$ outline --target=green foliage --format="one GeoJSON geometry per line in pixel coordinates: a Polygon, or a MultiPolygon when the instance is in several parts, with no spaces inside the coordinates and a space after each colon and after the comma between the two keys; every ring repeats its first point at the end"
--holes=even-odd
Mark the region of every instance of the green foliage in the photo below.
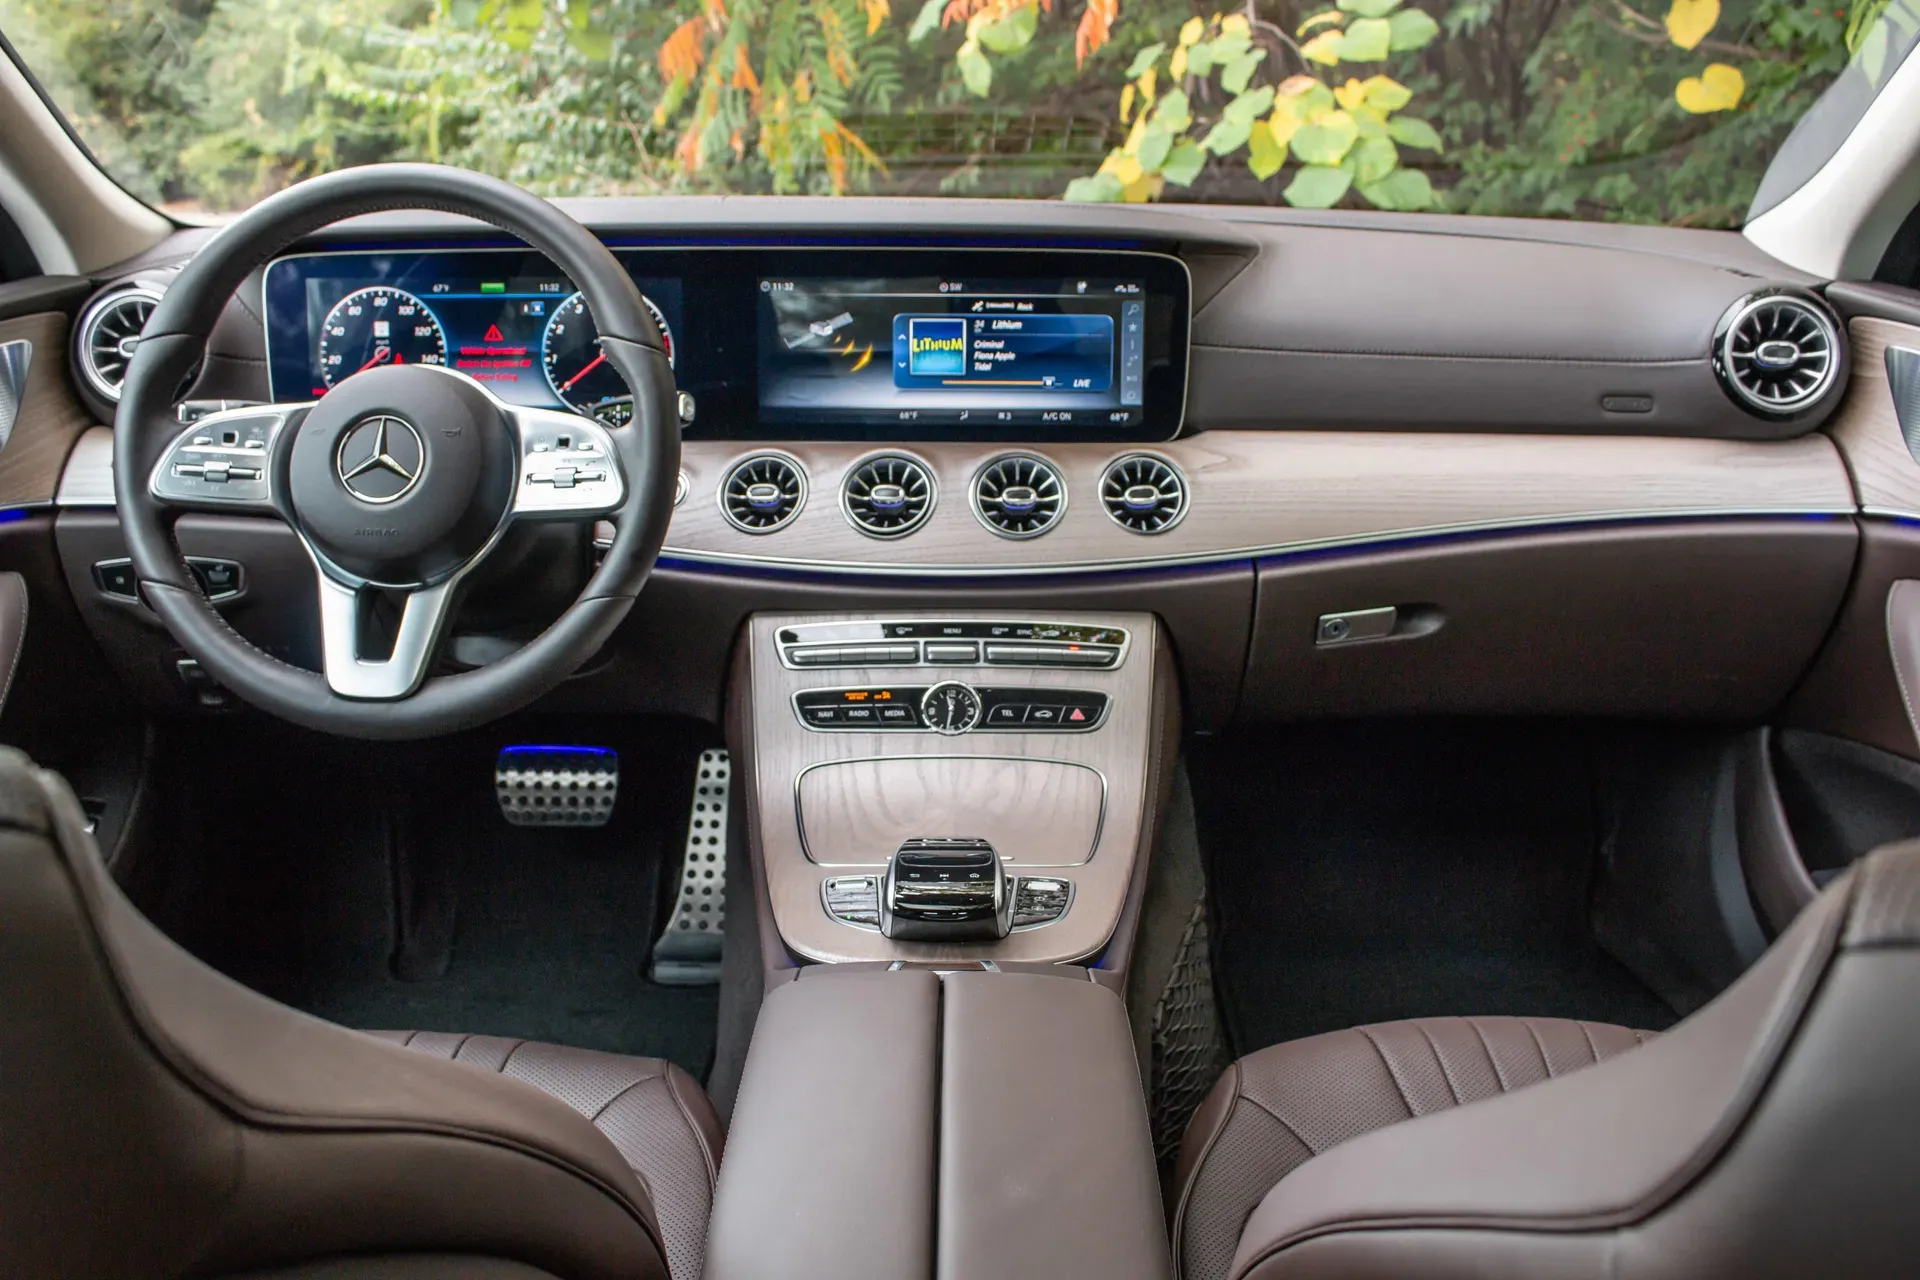
{"type": "Polygon", "coordinates": [[[1673,45],[1662,6],[1639,10],[1636,0],[1256,0],[1211,17],[1178,0],[0,0],[0,24],[109,171],[146,199],[213,210],[235,209],[308,174],[379,159],[427,159],[471,166],[553,194],[743,191],[1065,195],[1084,200],[1225,200],[1590,218],[1705,226],[1737,226],[1768,159],[1802,113],[1852,57],[1876,85],[1920,21],[1920,0],[1865,0],[1850,10],[1776,0],[1722,0],[1691,50],[1673,45]],[[1676,86],[1714,74],[1739,88],[1733,100],[1695,92],[1696,115],[1676,101],[1676,86]]]}
{"type": "MultiPolygon", "coordinates": [[[[1414,99],[1409,88],[1381,73],[1330,84],[1315,74],[1295,74],[1275,84],[1251,84],[1269,51],[1255,46],[1253,23],[1242,13],[1185,21],[1165,62],[1169,88],[1157,101],[1164,43],[1149,46],[1135,55],[1120,107],[1123,120],[1141,106],[1133,132],[1103,160],[1099,176],[1112,181],[1083,181],[1068,187],[1067,199],[1138,202],[1161,197],[1168,185],[1189,186],[1201,171],[1187,152],[1174,172],[1167,167],[1178,143],[1192,141],[1187,132],[1208,125],[1196,148],[1224,160],[1244,151],[1246,170],[1261,183],[1276,179],[1291,158],[1301,166],[1280,192],[1288,204],[1326,209],[1354,191],[1375,207],[1414,210],[1434,206],[1433,186],[1427,178],[1392,180],[1401,163],[1399,145],[1438,151],[1443,143],[1427,121],[1395,115],[1414,99]],[[1194,120],[1190,108],[1193,92],[1221,103],[1211,120],[1194,120]]],[[[1439,34],[1440,26],[1420,10],[1402,10],[1402,0],[1338,0],[1337,7],[1312,14],[1297,28],[1301,37],[1314,32],[1304,45],[1282,44],[1303,67],[1324,67],[1336,75],[1342,64],[1384,62],[1396,48],[1408,53],[1425,46],[1439,34]]]]}

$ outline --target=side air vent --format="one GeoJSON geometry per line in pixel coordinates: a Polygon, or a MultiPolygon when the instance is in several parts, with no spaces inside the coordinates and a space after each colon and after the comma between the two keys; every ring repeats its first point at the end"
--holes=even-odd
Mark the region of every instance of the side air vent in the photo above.
{"type": "Polygon", "coordinates": [[[1050,462],[1032,455],[1014,453],[991,460],[976,476],[971,496],[975,515],[992,531],[1007,538],[1028,539],[1045,533],[1057,524],[1066,508],[1066,490],[1059,472],[1050,462]]]}
{"type": "Polygon", "coordinates": [[[720,493],[721,508],[728,522],[747,533],[764,534],[778,530],[792,521],[803,507],[806,496],[805,473],[797,462],[781,454],[758,454],[739,462],[728,472],[720,493]]]}
{"type": "Polygon", "coordinates": [[[876,538],[899,538],[920,527],[932,513],[936,495],[933,479],[926,467],[911,458],[897,455],[884,455],[867,460],[849,473],[842,490],[842,505],[848,520],[860,531],[876,538]]]}
{"type": "Polygon", "coordinates": [[[1108,516],[1124,528],[1139,534],[1159,534],[1175,526],[1186,514],[1189,497],[1185,478],[1175,466],[1153,455],[1136,454],[1123,457],[1110,464],[1102,477],[1100,498],[1108,516]]]}
{"type": "Polygon", "coordinates": [[[1747,410],[1767,417],[1788,417],[1814,406],[1836,383],[1843,357],[1837,323],[1822,305],[1807,297],[1782,291],[1767,291],[1746,296],[1729,310],[1716,331],[1713,353],[1714,370],[1731,396],[1747,410]]]}
{"type": "Polygon", "coordinates": [[[139,285],[111,290],[93,301],[83,314],[77,332],[77,362],[88,387],[110,402],[118,402],[132,355],[144,326],[161,298],[159,292],[139,285]]]}

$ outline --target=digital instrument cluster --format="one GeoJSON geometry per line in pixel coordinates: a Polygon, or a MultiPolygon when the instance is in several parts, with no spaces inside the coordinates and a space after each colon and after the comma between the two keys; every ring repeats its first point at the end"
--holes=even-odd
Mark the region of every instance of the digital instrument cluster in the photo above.
{"type": "MultiPolygon", "coordinates": [[[[693,438],[932,440],[1158,440],[1177,434],[1184,406],[1189,287],[1184,265],[1163,255],[1120,251],[724,246],[615,247],[615,255],[641,290],[694,416],[683,428],[693,438]]],[[[359,371],[391,364],[437,364],[472,376],[510,404],[574,410],[617,428],[633,416],[632,394],[601,352],[592,312],[577,287],[542,256],[526,249],[395,247],[304,252],[276,260],[266,272],[267,345],[272,394],[279,402],[316,399],[359,371]]]]}

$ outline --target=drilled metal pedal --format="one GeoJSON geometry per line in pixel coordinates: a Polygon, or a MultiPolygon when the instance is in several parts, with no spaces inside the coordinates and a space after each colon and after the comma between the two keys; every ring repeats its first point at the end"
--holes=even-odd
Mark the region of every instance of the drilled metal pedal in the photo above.
{"type": "Polygon", "coordinates": [[[496,797],[505,820],[514,825],[589,827],[605,825],[612,816],[618,792],[619,768],[617,753],[611,749],[585,746],[520,745],[502,748],[497,759],[495,778],[496,797]]]}
{"type": "Polygon", "coordinates": [[[703,751],[698,762],[676,901],[664,933],[652,948],[651,978],[662,985],[707,985],[719,983],[726,901],[725,875],[731,766],[725,749],[703,751]]]}

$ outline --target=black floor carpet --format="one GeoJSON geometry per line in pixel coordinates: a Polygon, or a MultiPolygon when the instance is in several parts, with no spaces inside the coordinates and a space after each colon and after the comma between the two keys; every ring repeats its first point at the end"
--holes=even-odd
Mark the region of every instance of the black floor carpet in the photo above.
{"type": "Polygon", "coordinates": [[[203,734],[178,747],[163,832],[156,902],[146,904],[162,927],[213,966],[276,999],[346,1026],[495,1034],[671,1059],[703,1079],[713,1052],[718,988],[663,988],[645,978],[650,944],[669,908],[699,743],[684,728],[628,728],[617,742],[605,726],[541,724],[420,744],[352,744],[279,730],[203,734]],[[499,745],[514,741],[579,742],[618,748],[623,772],[614,818],[604,829],[554,830],[509,827],[499,815],[492,793],[492,764],[499,745]]]}
{"type": "Polygon", "coordinates": [[[1587,917],[1596,841],[1590,773],[1582,743],[1573,729],[1506,724],[1382,723],[1307,726],[1280,733],[1215,741],[1196,751],[1190,764],[1215,929],[1215,979],[1235,1051],[1243,1053],[1291,1039],[1375,1021],[1450,1014],[1514,1014],[1574,1017],[1656,1029],[1671,1025],[1677,1015],[1594,943],[1587,917]]]}

